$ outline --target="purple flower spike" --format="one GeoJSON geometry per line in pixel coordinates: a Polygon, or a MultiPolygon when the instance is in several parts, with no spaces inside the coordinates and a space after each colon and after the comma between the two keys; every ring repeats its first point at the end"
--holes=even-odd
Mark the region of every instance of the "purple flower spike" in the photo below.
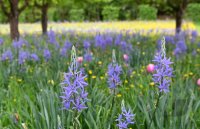
{"type": "Polygon", "coordinates": [[[117,86],[121,84],[120,77],[120,75],[122,71],[121,65],[120,67],[116,62],[115,52],[113,50],[113,60],[111,64],[109,64],[108,69],[108,73],[107,71],[108,77],[108,81],[109,87],[110,89],[117,88],[117,86]]]}
{"type": "Polygon", "coordinates": [[[91,53],[88,53],[84,54],[84,60],[86,60],[88,62],[92,61],[92,54],[91,53]]]}
{"type": "Polygon", "coordinates": [[[19,51],[18,62],[20,64],[24,64],[25,62],[29,57],[29,53],[25,51],[19,51]]]}
{"type": "Polygon", "coordinates": [[[45,61],[48,61],[51,57],[51,52],[47,49],[46,49],[43,51],[43,55],[45,59],[45,61]]]}
{"type": "Polygon", "coordinates": [[[173,63],[170,60],[170,58],[167,59],[165,56],[166,55],[165,52],[165,40],[163,37],[161,51],[159,51],[159,52],[154,58],[153,62],[155,62],[155,68],[156,72],[157,73],[153,74],[153,82],[154,80],[155,84],[157,84],[160,91],[161,92],[165,92],[163,93],[169,92],[169,88],[171,80],[171,78],[173,75],[173,69],[169,66],[173,63]]]}
{"type": "Polygon", "coordinates": [[[176,43],[176,48],[174,49],[174,53],[177,58],[181,56],[182,55],[187,52],[187,46],[184,40],[182,39],[180,40],[176,43]]]}
{"type": "Polygon", "coordinates": [[[15,49],[19,49],[24,46],[28,46],[28,42],[25,40],[21,38],[18,40],[14,40],[12,44],[12,45],[15,49]]]}
{"type": "Polygon", "coordinates": [[[85,81],[86,76],[83,76],[83,71],[78,71],[77,64],[76,54],[75,47],[73,47],[72,50],[72,60],[70,68],[69,66],[69,71],[68,73],[64,73],[64,79],[62,83],[61,83],[63,86],[63,94],[61,97],[63,101],[64,109],[68,110],[72,109],[73,110],[82,111],[82,110],[87,108],[86,103],[88,101],[87,97],[88,93],[85,91],[85,87],[88,85],[85,81]]]}
{"type": "Polygon", "coordinates": [[[120,128],[118,129],[127,129],[129,124],[133,124],[136,122],[133,121],[135,116],[136,115],[131,113],[131,109],[127,110],[126,109],[124,105],[124,101],[122,101],[122,110],[121,108],[122,112],[121,115],[120,113],[117,119],[115,120],[119,123],[116,125],[120,128]]]}
{"type": "Polygon", "coordinates": [[[84,40],[83,44],[84,48],[85,49],[89,49],[91,45],[89,41],[88,40],[84,40]]]}
{"type": "Polygon", "coordinates": [[[36,53],[32,53],[30,56],[33,61],[39,61],[39,58],[37,54],[36,53]]]}
{"type": "Polygon", "coordinates": [[[60,54],[61,56],[65,57],[67,53],[67,49],[63,47],[63,48],[60,49],[60,54]]]}
{"type": "Polygon", "coordinates": [[[50,30],[47,35],[48,35],[48,42],[52,44],[56,44],[57,40],[56,42],[56,35],[54,31],[52,30],[50,30]]]}
{"type": "Polygon", "coordinates": [[[1,61],[5,61],[8,60],[12,61],[13,57],[12,51],[10,50],[6,50],[3,54],[2,52],[1,61]]]}

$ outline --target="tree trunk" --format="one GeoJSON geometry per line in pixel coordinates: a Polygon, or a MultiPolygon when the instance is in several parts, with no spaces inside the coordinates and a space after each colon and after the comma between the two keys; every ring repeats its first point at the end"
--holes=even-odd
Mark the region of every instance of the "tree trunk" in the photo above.
{"type": "Polygon", "coordinates": [[[47,27],[48,23],[47,25],[48,19],[47,13],[48,11],[48,6],[46,5],[45,4],[42,8],[42,12],[41,21],[42,27],[42,31],[44,35],[47,34],[47,27]]]}
{"type": "Polygon", "coordinates": [[[18,28],[18,19],[19,15],[18,8],[18,0],[12,0],[12,2],[10,2],[10,14],[9,18],[10,26],[10,35],[13,40],[18,40],[20,35],[18,28]]]}
{"type": "Polygon", "coordinates": [[[177,34],[181,32],[181,27],[182,23],[183,11],[180,7],[176,12],[176,34],[177,34]]]}
{"type": "Polygon", "coordinates": [[[18,40],[20,35],[18,28],[18,16],[14,16],[16,17],[10,17],[10,22],[9,20],[10,24],[10,35],[13,40],[18,40]]]}

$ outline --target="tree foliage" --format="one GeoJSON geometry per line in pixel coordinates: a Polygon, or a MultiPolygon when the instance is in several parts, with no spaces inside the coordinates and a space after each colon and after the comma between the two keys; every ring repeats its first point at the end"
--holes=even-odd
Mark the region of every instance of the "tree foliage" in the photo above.
{"type": "MultiPolygon", "coordinates": [[[[138,14],[138,9],[139,5],[141,5],[146,4],[151,6],[157,8],[158,12],[157,14],[162,16],[163,15],[174,17],[176,16],[175,10],[180,7],[184,9],[188,3],[193,2],[199,2],[199,0],[159,0],[153,1],[155,0],[29,0],[29,8],[26,9],[21,16],[20,21],[21,22],[36,22],[40,20],[40,16],[42,15],[41,8],[40,10],[41,5],[48,5],[48,20],[53,21],[70,21],[70,11],[76,9],[80,9],[84,11],[84,20],[89,21],[96,21],[103,20],[103,12],[104,8],[108,6],[115,7],[119,8],[119,14],[114,14],[114,12],[113,11],[113,15],[119,15],[117,20],[125,20],[136,19],[138,14]],[[185,4],[184,5],[184,1],[186,1],[187,4],[185,4]]],[[[10,9],[8,0],[3,0],[5,1],[4,5],[4,9],[2,8],[1,7],[0,15],[1,19],[0,22],[4,22],[8,21],[8,20],[3,13],[3,11],[8,12],[10,9]]],[[[23,1],[21,0],[19,3],[19,7],[23,6],[23,1]]]]}

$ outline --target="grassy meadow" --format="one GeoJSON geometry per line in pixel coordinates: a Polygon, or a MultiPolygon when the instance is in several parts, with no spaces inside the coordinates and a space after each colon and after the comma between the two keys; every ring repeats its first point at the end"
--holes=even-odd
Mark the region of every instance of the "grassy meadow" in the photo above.
{"type": "Polygon", "coordinates": [[[77,121],[79,129],[118,129],[116,120],[121,111],[121,102],[124,101],[125,105],[130,108],[135,115],[133,124],[128,125],[128,129],[196,129],[200,128],[200,86],[197,85],[197,79],[200,78],[200,39],[195,25],[191,22],[185,22],[183,26],[184,30],[180,35],[174,35],[174,29],[175,23],[171,21],[167,22],[162,21],[152,22],[148,22],[136,21],[138,22],[80,23],[50,23],[51,29],[46,37],[39,34],[40,24],[20,25],[20,31],[22,35],[19,41],[11,41],[8,36],[7,25],[1,25],[4,29],[0,30],[0,93],[0,129],[74,129],[74,114],[73,110],[67,110],[63,109],[62,97],[62,84],[64,72],[68,72],[71,61],[71,48],[75,45],[77,58],[81,59],[78,66],[86,76],[85,80],[89,85],[85,89],[88,94],[87,108],[80,112],[77,121]],[[163,92],[159,93],[158,85],[153,82],[152,77],[155,72],[151,73],[146,70],[147,64],[153,64],[154,57],[160,47],[161,40],[164,35],[166,43],[166,57],[171,58],[173,71],[172,81],[168,93],[163,92]],[[108,65],[113,62],[112,55],[113,48],[115,50],[116,62],[121,66],[122,70],[120,77],[121,83],[117,88],[116,92],[112,93],[108,85],[108,65]],[[128,60],[124,59],[124,55],[128,55],[128,60]],[[159,104],[156,103],[159,96],[159,104]]]}

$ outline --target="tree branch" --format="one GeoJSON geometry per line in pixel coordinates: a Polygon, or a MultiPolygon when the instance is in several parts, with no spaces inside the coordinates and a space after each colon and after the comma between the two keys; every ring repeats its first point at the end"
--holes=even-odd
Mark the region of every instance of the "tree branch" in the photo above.
{"type": "Polygon", "coordinates": [[[39,8],[42,8],[42,5],[38,4],[38,2],[36,1],[34,1],[34,5],[39,8]]]}
{"type": "Polygon", "coordinates": [[[28,0],[25,0],[25,1],[24,5],[20,8],[18,9],[19,15],[29,4],[28,0]]]}
{"type": "Polygon", "coordinates": [[[178,4],[176,3],[173,2],[175,1],[167,0],[167,4],[174,10],[177,10],[178,8],[178,6],[179,2],[178,4]]]}
{"type": "Polygon", "coordinates": [[[182,8],[185,9],[187,7],[188,1],[189,0],[183,0],[182,8]]]}
{"type": "Polygon", "coordinates": [[[0,4],[2,9],[2,11],[7,17],[11,14],[7,11],[6,12],[6,7],[4,5],[3,0],[0,0],[0,4]]]}

